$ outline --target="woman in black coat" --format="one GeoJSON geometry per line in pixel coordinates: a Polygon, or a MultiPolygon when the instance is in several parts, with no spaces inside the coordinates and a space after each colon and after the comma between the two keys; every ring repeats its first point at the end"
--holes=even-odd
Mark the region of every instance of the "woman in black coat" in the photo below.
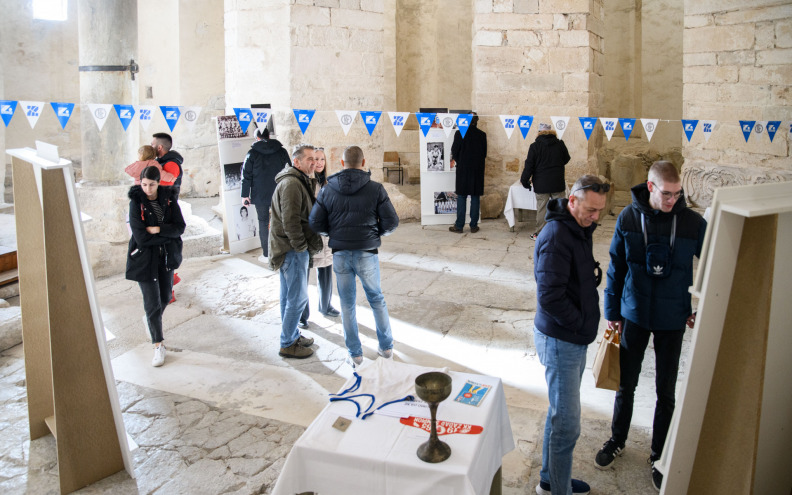
{"type": "Polygon", "coordinates": [[[129,222],[132,235],[129,242],[127,259],[126,276],[128,280],[137,281],[142,292],[145,312],[144,320],[155,346],[152,365],[158,367],[164,363],[166,350],[163,343],[162,314],[171,299],[174,270],[179,267],[182,260],[182,243],[181,236],[185,229],[185,222],[172,188],[160,186],[160,174],[158,169],[154,166],[145,168],[141,174],[141,184],[130,187],[128,195],[130,200],[129,211],[129,222]]]}

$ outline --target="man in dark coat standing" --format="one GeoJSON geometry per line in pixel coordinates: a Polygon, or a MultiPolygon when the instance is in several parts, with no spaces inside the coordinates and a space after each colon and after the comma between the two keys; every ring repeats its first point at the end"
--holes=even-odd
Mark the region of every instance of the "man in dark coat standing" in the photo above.
{"type": "Polygon", "coordinates": [[[241,195],[247,205],[251,202],[255,205],[259,224],[259,235],[263,253],[259,260],[264,263],[268,263],[268,247],[270,208],[273,194],[276,187],[275,176],[284,169],[285,165],[291,165],[289,154],[278,140],[269,138],[269,130],[264,127],[255,131],[256,141],[246,156],[242,168],[242,186],[241,195]]]}
{"type": "Polygon", "coordinates": [[[533,186],[536,197],[537,205],[535,232],[530,236],[534,241],[546,223],[547,204],[552,199],[564,198],[566,189],[565,176],[565,166],[570,160],[570,156],[564,142],[558,139],[556,133],[548,123],[540,123],[537,138],[530,146],[521,178],[521,184],[530,191],[533,186]]]}
{"type": "Polygon", "coordinates": [[[470,221],[471,232],[475,233],[479,231],[478,223],[480,214],[480,198],[484,192],[485,159],[487,155],[487,142],[486,133],[477,128],[478,118],[477,114],[473,112],[470,126],[463,138],[458,130],[455,135],[451,150],[451,166],[456,168],[457,219],[455,224],[449,227],[449,231],[457,233],[463,232],[467,207],[467,197],[471,196],[470,221]]]}

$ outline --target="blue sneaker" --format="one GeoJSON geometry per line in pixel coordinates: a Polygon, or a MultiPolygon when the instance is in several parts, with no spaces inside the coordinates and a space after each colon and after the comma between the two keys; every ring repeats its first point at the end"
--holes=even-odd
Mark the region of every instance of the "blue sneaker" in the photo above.
{"type": "MultiPolygon", "coordinates": [[[[576,479],[571,479],[572,491],[573,494],[586,495],[590,493],[590,486],[586,483],[580,480],[576,479]]],[[[539,484],[536,488],[536,493],[539,495],[552,495],[550,483],[546,482],[540,480],[539,484]]]]}

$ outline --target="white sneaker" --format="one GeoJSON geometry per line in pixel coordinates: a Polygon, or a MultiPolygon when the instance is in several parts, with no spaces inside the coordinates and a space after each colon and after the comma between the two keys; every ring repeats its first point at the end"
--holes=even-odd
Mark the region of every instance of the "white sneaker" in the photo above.
{"type": "Polygon", "coordinates": [[[263,255],[262,255],[258,257],[258,261],[265,264],[268,264],[268,257],[263,255]]]}
{"type": "Polygon", "coordinates": [[[385,359],[392,359],[393,355],[393,351],[391,347],[391,349],[383,350],[378,348],[378,355],[384,358],[385,359]]]}
{"type": "Polygon", "coordinates": [[[152,367],[159,367],[163,365],[165,360],[166,350],[165,345],[161,344],[159,347],[155,347],[154,352],[154,357],[152,361],[152,367]]]}

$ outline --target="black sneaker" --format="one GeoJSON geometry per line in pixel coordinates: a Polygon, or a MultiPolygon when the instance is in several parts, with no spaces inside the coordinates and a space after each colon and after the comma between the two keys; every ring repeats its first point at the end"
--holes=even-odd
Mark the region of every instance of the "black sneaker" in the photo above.
{"type": "Polygon", "coordinates": [[[659,460],[660,456],[653,454],[646,460],[651,466],[652,483],[655,489],[659,492],[661,489],[663,479],[663,475],[660,471],[655,468],[654,464],[659,460]]]}
{"type": "Polygon", "coordinates": [[[596,455],[595,460],[595,467],[604,470],[611,466],[616,457],[622,455],[624,447],[624,444],[619,444],[612,438],[605,442],[603,446],[596,455]]]}
{"type": "MultiPolygon", "coordinates": [[[[581,480],[575,479],[571,479],[572,491],[573,495],[586,495],[590,493],[590,486],[586,483],[581,480]]],[[[536,490],[537,495],[552,495],[551,488],[550,484],[546,482],[540,480],[539,486],[538,484],[536,490]]]]}

